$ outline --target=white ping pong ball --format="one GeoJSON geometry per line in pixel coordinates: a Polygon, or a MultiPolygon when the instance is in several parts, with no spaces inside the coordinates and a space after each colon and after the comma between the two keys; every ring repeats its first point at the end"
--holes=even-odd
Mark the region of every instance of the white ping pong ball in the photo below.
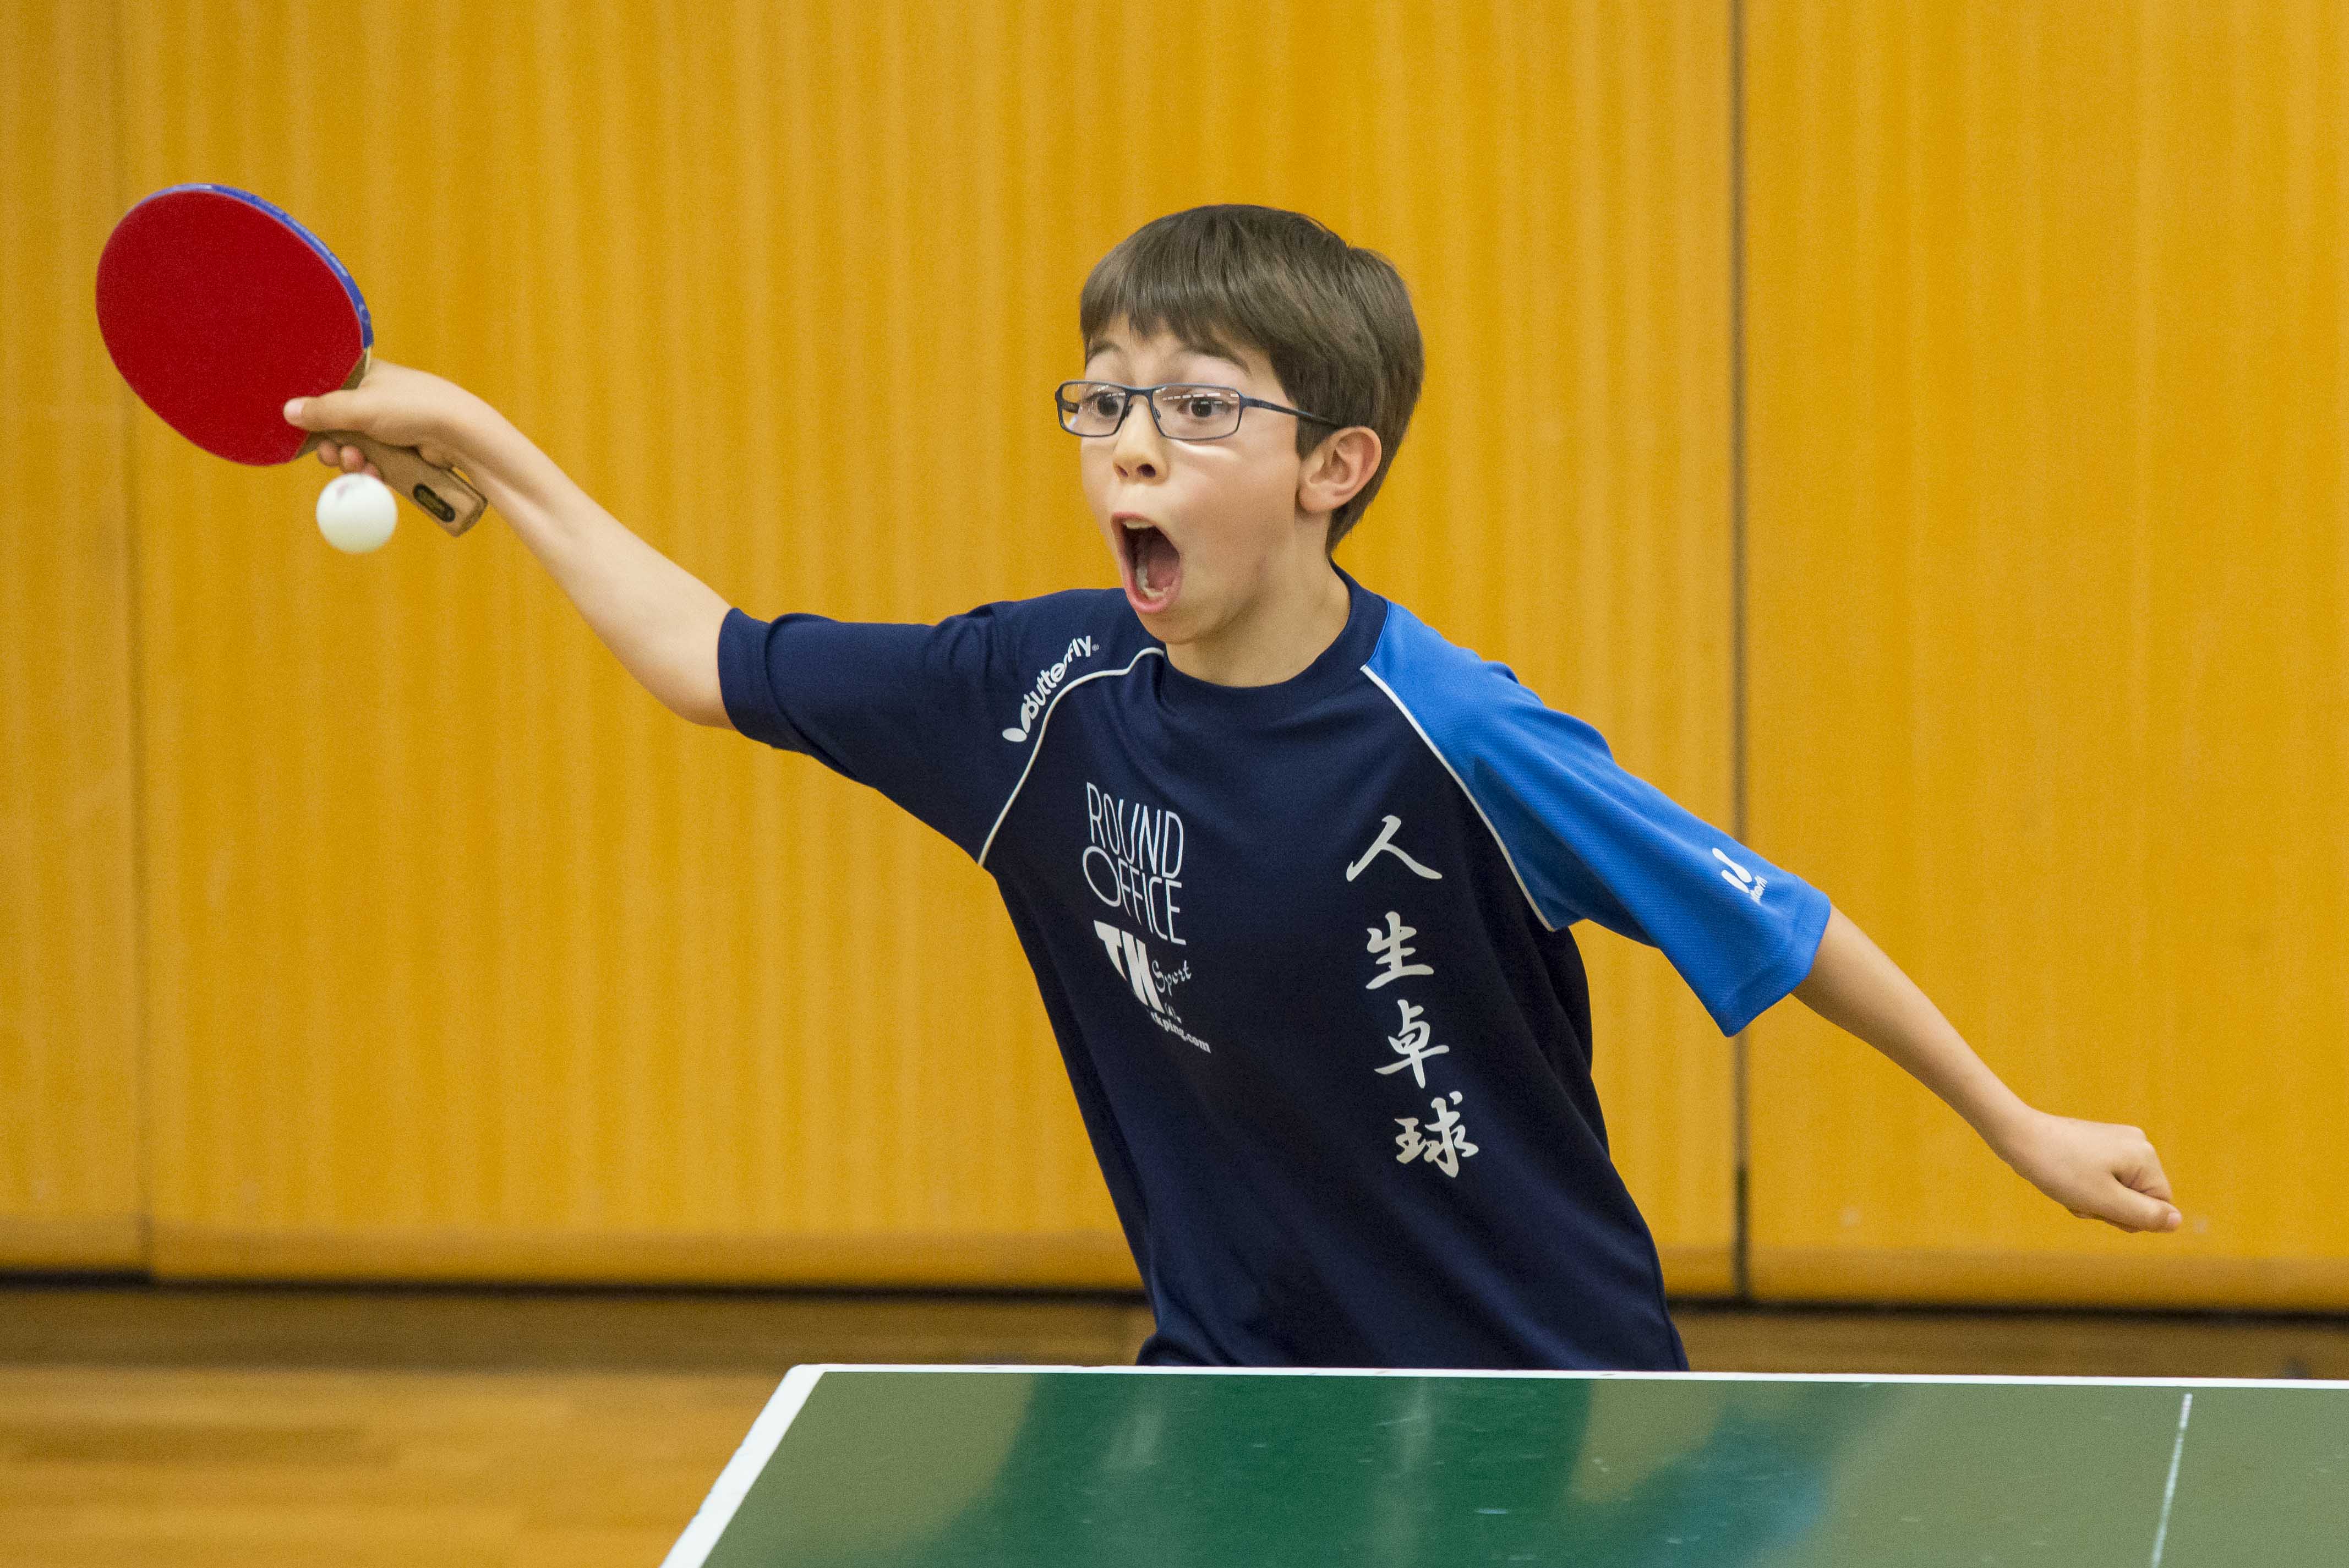
{"type": "Polygon", "coordinates": [[[323,490],[316,505],[316,520],[322,534],[333,547],[348,553],[364,553],[378,549],[390,538],[396,525],[398,504],[394,494],[381,480],[364,473],[347,473],[333,480],[323,490]]]}

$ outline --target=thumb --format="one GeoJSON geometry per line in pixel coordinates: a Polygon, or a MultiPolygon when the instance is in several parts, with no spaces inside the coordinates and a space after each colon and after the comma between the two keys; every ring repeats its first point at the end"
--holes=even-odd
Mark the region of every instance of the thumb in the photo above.
{"type": "Polygon", "coordinates": [[[2164,1233],[2176,1230],[2181,1222],[2180,1212],[2169,1203],[2116,1183],[2108,1208],[2109,1216],[2127,1228],[2134,1231],[2164,1233]]]}

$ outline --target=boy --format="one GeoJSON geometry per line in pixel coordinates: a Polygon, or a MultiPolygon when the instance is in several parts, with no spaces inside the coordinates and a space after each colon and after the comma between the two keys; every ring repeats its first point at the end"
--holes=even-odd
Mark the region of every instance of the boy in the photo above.
{"type": "MultiPolygon", "coordinates": [[[[288,405],[301,428],[360,430],[465,467],[634,675],[680,716],[797,751],[882,791],[957,842],[997,879],[1060,1042],[1084,1119],[1156,1315],[1150,1363],[1676,1369],[1685,1367],[1650,1235],[1612,1165],[1589,1074],[1588,988],[1569,926],[1586,918],[1662,949],[1728,1035],[1789,993],[1884,1051],[1955,1108],[2013,1167],[2069,1209],[2133,1231],[2178,1223],[2156,1154],[2138,1131],[2036,1113],[2006,1089],[1900,972],[1824,898],[1616,767],[1601,738],[1337,569],[1330,553],[1375,495],[1402,437],[1422,382],[1422,346],[1404,284],[1390,264],[1298,213],[1227,205],[1176,213],[1138,230],[1096,266],[1079,301],[1084,368],[1055,398],[1122,587],[988,605],[932,626],[751,619],[632,536],[490,407],[444,381],[378,361],[361,387],[288,405]]],[[[360,455],[326,443],[321,459],[357,470],[360,455]]]]}

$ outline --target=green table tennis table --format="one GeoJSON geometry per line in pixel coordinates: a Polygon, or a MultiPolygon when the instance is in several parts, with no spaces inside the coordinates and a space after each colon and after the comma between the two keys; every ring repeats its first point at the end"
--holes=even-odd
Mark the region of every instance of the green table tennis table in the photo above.
{"type": "Polygon", "coordinates": [[[1547,1564],[1772,1568],[2044,1565],[2048,1568],[2349,1568],[2349,1383],[1667,1374],[1194,1371],[1150,1368],[805,1367],[792,1368],[667,1560],[666,1568],[926,1565],[1387,1565],[1547,1564]]]}

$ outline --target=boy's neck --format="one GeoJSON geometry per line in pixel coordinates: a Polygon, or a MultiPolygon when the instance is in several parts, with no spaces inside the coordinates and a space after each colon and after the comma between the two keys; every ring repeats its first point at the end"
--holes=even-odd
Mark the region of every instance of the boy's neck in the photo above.
{"type": "Polygon", "coordinates": [[[1238,687],[1268,686],[1291,679],[1311,665],[1344,632],[1350,614],[1350,593],[1328,557],[1318,553],[1304,557],[1297,573],[1276,577],[1241,614],[1206,636],[1166,645],[1168,661],[1183,674],[1216,685],[1238,687]]]}

